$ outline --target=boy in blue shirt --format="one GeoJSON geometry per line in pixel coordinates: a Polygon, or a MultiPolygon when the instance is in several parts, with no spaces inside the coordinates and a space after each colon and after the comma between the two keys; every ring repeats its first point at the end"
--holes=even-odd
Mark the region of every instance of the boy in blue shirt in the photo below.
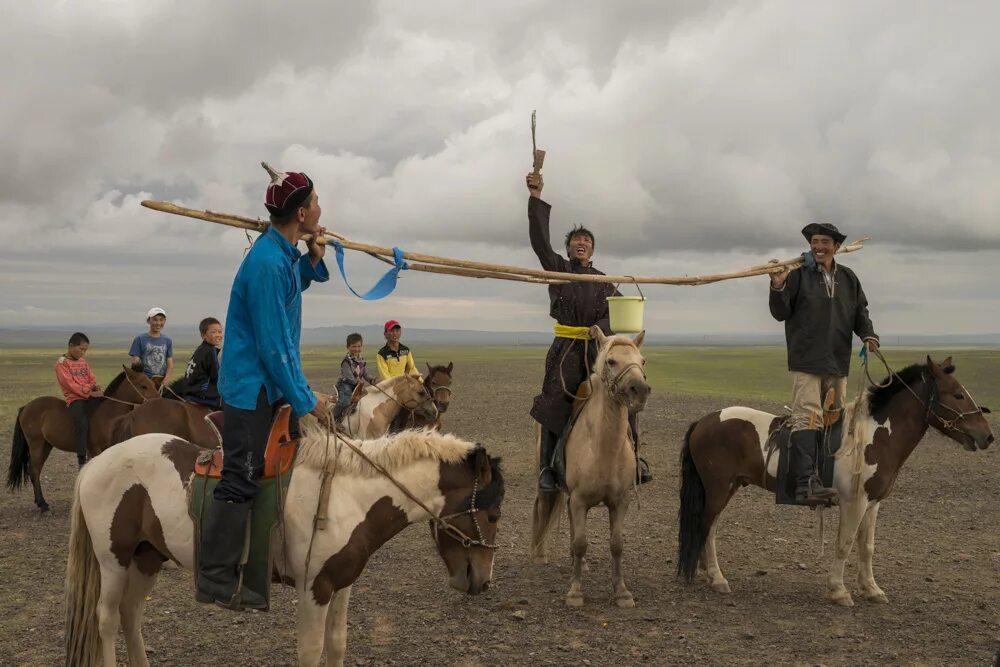
{"type": "Polygon", "coordinates": [[[271,225],[254,243],[239,268],[232,287],[226,321],[226,351],[222,358],[218,386],[223,400],[224,422],[222,436],[224,457],[221,478],[204,513],[196,579],[196,600],[235,610],[266,607],[265,595],[241,585],[240,566],[251,508],[258,491],[257,479],[262,471],[267,439],[275,410],[287,401],[296,418],[313,413],[327,429],[330,425],[330,407],[314,395],[303,373],[300,356],[301,314],[301,293],[313,282],[325,282],[330,276],[323,260],[326,246],[315,241],[326,233],[319,223],[321,211],[311,179],[302,172],[279,173],[262,163],[272,178],[265,195],[265,205],[271,215],[271,225]],[[312,235],[305,258],[295,247],[304,234],[312,235]]]}
{"type": "Polygon", "coordinates": [[[140,370],[150,378],[161,378],[158,386],[168,383],[173,367],[173,358],[172,339],[162,334],[166,319],[166,312],[161,307],[153,307],[148,311],[146,320],[149,327],[149,331],[134,338],[129,353],[131,364],[135,370],[140,370]]]}

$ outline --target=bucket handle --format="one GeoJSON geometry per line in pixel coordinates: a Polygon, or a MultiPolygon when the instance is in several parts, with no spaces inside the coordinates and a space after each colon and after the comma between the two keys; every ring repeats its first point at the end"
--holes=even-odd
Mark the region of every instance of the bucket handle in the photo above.
{"type": "MultiPolygon", "coordinates": [[[[635,277],[636,276],[624,276],[628,278],[631,278],[634,285],[639,293],[641,300],[645,301],[644,295],[635,277]]],[[[616,287],[616,290],[618,290],[621,284],[620,282],[616,287]]]]}

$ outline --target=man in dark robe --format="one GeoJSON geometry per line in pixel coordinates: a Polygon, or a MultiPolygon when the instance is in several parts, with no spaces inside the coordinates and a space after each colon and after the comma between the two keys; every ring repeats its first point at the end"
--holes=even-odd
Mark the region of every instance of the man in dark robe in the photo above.
{"type": "MultiPolygon", "coordinates": [[[[570,420],[573,400],[579,386],[588,376],[596,356],[597,346],[589,340],[588,328],[597,324],[606,335],[611,335],[607,297],[619,294],[610,283],[583,282],[549,285],[550,315],[556,320],[554,340],[547,353],[541,394],[535,396],[530,414],[541,426],[539,490],[554,491],[559,488],[551,463],[557,442],[570,420]]],[[[551,244],[549,218],[551,206],[540,198],[544,184],[541,174],[531,173],[525,178],[530,195],[528,203],[529,236],[532,247],[544,270],[559,272],[604,275],[591,264],[595,241],[593,233],[582,226],[575,227],[566,235],[565,244],[568,259],[554,251],[551,244]]],[[[643,484],[652,478],[645,463],[640,459],[639,476],[643,484]]],[[[638,446],[637,418],[629,415],[633,443],[638,446]]]]}

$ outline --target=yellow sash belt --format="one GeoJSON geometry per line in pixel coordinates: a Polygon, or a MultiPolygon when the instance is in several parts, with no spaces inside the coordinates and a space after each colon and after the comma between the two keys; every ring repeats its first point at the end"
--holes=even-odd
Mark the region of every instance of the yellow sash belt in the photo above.
{"type": "Polygon", "coordinates": [[[556,337],[563,338],[585,340],[590,340],[592,339],[589,333],[590,327],[584,326],[574,326],[557,323],[554,326],[554,334],[556,337]]]}

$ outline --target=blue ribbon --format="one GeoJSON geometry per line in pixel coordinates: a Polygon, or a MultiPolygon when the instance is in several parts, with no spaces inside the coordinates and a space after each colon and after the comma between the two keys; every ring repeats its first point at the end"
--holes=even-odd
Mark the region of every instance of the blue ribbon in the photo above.
{"type": "Polygon", "coordinates": [[[862,341],[862,345],[858,355],[863,361],[864,365],[868,363],[868,345],[866,341],[862,341]]]}
{"type": "Polygon", "coordinates": [[[362,295],[354,290],[348,282],[344,266],[344,247],[339,241],[333,240],[338,268],[346,286],[354,295],[364,300],[377,300],[385,297],[392,293],[396,287],[399,271],[410,268],[403,257],[403,251],[397,247],[393,247],[394,266],[385,273],[372,288],[362,295]]]}

